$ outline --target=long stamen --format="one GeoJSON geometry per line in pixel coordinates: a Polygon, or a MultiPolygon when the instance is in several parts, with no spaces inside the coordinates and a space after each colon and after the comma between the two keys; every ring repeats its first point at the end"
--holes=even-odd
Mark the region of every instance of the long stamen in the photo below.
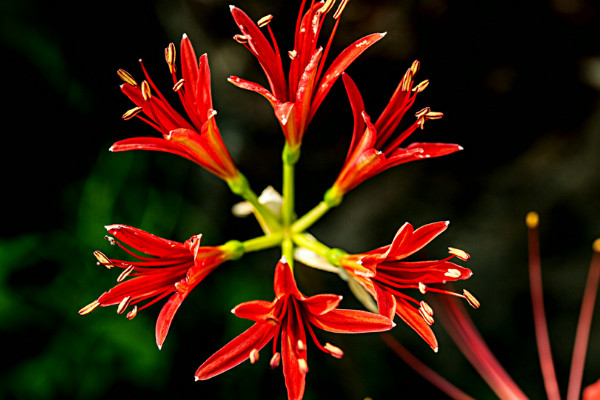
{"type": "Polygon", "coordinates": [[[431,369],[399,343],[390,333],[383,333],[379,335],[385,343],[397,355],[410,367],[418,373],[424,378],[454,400],[474,400],[472,397],[463,392],[437,373],[431,369]]]}
{"type": "Polygon", "coordinates": [[[592,246],[594,252],[589,270],[583,297],[581,309],[576,333],[568,386],[567,396],[567,400],[575,400],[579,398],[581,390],[581,385],[590,329],[600,277],[600,239],[597,239],[592,246]]]}
{"type": "Polygon", "coordinates": [[[438,313],[439,319],[462,353],[496,394],[500,399],[514,399],[527,400],[528,398],[515,383],[510,376],[502,367],[483,339],[461,303],[454,300],[447,296],[442,296],[438,298],[439,302],[439,307],[443,307],[443,312],[438,313]]]}
{"type": "Polygon", "coordinates": [[[526,224],[528,228],[529,260],[530,290],[531,294],[535,331],[541,368],[545,387],[549,400],[560,400],[560,395],[552,356],[543,299],[543,289],[541,271],[539,243],[539,233],[538,228],[539,218],[538,214],[534,212],[529,212],[526,218],[526,224]]]}

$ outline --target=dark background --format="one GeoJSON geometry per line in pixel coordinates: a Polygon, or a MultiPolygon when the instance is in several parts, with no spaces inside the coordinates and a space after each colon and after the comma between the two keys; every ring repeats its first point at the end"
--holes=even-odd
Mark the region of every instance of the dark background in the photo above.
{"type": "MultiPolygon", "coordinates": [[[[154,305],[130,322],[107,307],[81,318],[76,312],[114,284],[116,273],[95,266],[94,250],[121,257],[104,239],[104,225],[122,222],[180,242],[201,231],[208,246],[234,239],[245,240],[260,233],[254,220],[233,218],[229,208],[238,201],[221,181],[183,159],[168,154],[144,152],[111,154],[107,150],[116,139],[155,134],[145,123],[119,118],[132,105],[119,91],[118,67],[142,77],[137,61],[141,57],[156,83],[171,86],[162,50],[187,32],[199,53],[208,52],[212,70],[213,94],[220,130],[235,160],[257,193],[269,184],[280,190],[280,152],[283,140],[268,104],[258,96],[226,83],[229,74],[265,82],[254,58],[230,38],[237,32],[226,2],[218,0],[67,2],[0,0],[0,51],[2,62],[2,131],[3,217],[0,242],[0,338],[4,348],[0,370],[0,399],[115,398],[151,396],[206,398],[284,399],[285,393],[281,370],[269,370],[267,349],[257,365],[244,364],[211,381],[194,383],[193,373],[204,360],[250,324],[228,313],[239,302],[256,299],[272,300],[272,271],[279,254],[276,250],[253,254],[225,265],[198,287],[182,306],[161,352],[154,345],[154,322],[160,307],[154,305]]],[[[388,243],[405,220],[416,226],[439,220],[452,220],[449,230],[427,249],[431,257],[443,257],[447,246],[463,248],[473,256],[467,264],[476,274],[464,284],[480,299],[483,307],[470,313],[494,352],[515,380],[532,399],[545,397],[536,352],[528,288],[525,214],[532,209],[541,214],[542,261],[550,332],[560,386],[565,393],[576,321],[593,241],[599,234],[600,167],[597,155],[600,144],[600,6],[587,0],[508,1],[350,1],[334,42],[333,55],[359,36],[387,30],[388,35],[360,58],[348,71],[364,94],[367,110],[375,119],[413,59],[422,61],[416,80],[430,79],[431,85],[418,97],[414,112],[427,105],[446,114],[442,120],[430,122],[410,140],[459,142],[466,150],[447,157],[396,167],[360,186],[310,231],[325,243],[359,253],[388,243]]],[[[337,398],[440,398],[444,396],[395,357],[376,335],[346,336],[317,332],[323,343],[330,341],[345,350],[344,360],[332,359],[311,345],[306,399],[337,398]]],[[[342,85],[337,83],[307,132],[297,172],[297,210],[300,215],[317,203],[339,172],[351,134],[351,115],[342,85]]],[[[399,323],[393,334],[424,361],[476,399],[495,397],[437,323],[441,351],[434,355],[416,335],[399,323]]],[[[235,4],[257,19],[270,12],[281,50],[289,50],[299,2],[242,1],[235,4]]],[[[307,295],[327,292],[345,294],[344,307],[359,307],[343,282],[324,272],[297,267],[298,284],[307,295]]],[[[600,379],[600,326],[594,321],[583,386],[600,379]]]]}

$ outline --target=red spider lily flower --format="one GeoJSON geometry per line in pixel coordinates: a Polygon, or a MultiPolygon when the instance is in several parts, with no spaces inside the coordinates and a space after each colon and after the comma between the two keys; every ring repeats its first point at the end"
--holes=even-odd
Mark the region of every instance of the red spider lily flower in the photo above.
{"type": "Polygon", "coordinates": [[[443,221],[425,225],[415,230],[411,224],[405,223],[397,232],[391,244],[362,254],[344,255],[340,258],[341,265],[376,299],[379,313],[391,319],[397,315],[414,330],[436,351],[438,347],[437,340],[430,326],[434,321],[432,308],[423,301],[419,302],[404,292],[405,289],[417,289],[423,294],[429,291],[447,294],[465,298],[474,307],[480,307],[477,301],[467,290],[460,294],[428,286],[432,284],[443,284],[449,281],[469,278],[472,274],[470,270],[448,261],[455,257],[465,261],[470,257],[462,250],[449,248],[450,256],[442,260],[420,261],[405,261],[405,259],[423,248],[447,228],[448,222],[443,221]]]}
{"type": "Polygon", "coordinates": [[[137,105],[122,116],[127,120],[136,116],[148,123],[162,134],[163,138],[149,137],[139,137],[122,140],[112,144],[111,151],[148,150],[167,152],[184,157],[198,164],[214,174],[227,181],[235,180],[240,174],[223,142],[215,120],[216,111],[213,109],[210,82],[210,72],[206,53],[197,59],[190,40],[185,34],[180,42],[182,78],[178,79],[176,74],[175,47],[172,42],[165,50],[165,57],[174,81],[173,91],[177,92],[187,115],[188,119],[179,114],[169,103],[154,84],[140,60],[141,66],[146,79],[139,85],[130,74],[123,70],[117,72],[125,83],[121,87],[122,92],[137,105]]]}
{"type": "Polygon", "coordinates": [[[332,188],[336,195],[341,196],[371,177],[387,169],[397,165],[420,159],[437,157],[453,153],[463,149],[460,145],[444,143],[413,143],[404,148],[399,147],[417,128],[423,128],[425,121],[442,118],[443,114],[426,108],[416,113],[417,120],[399,135],[393,135],[405,114],[413,104],[418,93],[423,91],[428,84],[427,80],[413,87],[413,79],[419,67],[419,62],[415,61],[405,74],[391,98],[388,104],[375,123],[372,123],[370,118],[366,113],[362,97],[354,82],[347,74],[343,73],[343,80],[347,91],[354,117],[354,129],[351,144],[342,170],[332,188]]]}
{"type": "Polygon", "coordinates": [[[98,251],[94,253],[100,264],[109,268],[118,267],[124,269],[117,279],[118,285],[103,294],[96,300],[78,312],[82,315],[87,314],[99,306],[118,305],[117,311],[120,315],[130,306],[134,306],[126,316],[130,320],[141,310],[170,295],[158,316],[155,333],[157,346],[161,348],[175,314],[183,301],[195,286],[223,262],[233,257],[235,253],[234,247],[227,244],[216,247],[200,247],[201,235],[194,236],[183,243],[167,240],[133,227],[122,225],[111,225],[106,228],[113,237],[108,237],[112,244],[116,244],[138,260],[128,261],[107,258],[104,254],[98,251]],[[138,308],[136,304],[147,300],[145,304],[138,308]],[[131,249],[144,253],[144,255],[135,254],[131,249]]]}
{"type": "Polygon", "coordinates": [[[317,44],[325,16],[332,8],[334,1],[318,2],[312,0],[307,11],[303,14],[306,1],[302,0],[295,31],[294,49],[287,53],[291,60],[287,80],[282,63],[282,59],[276,40],[268,24],[273,17],[269,15],[255,23],[239,8],[231,6],[231,13],[241,32],[233,38],[241,43],[256,57],[264,71],[270,86],[270,91],[261,85],[233,76],[229,80],[238,87],[259,93],[269,101],[282,128],[288,145],[293,148],[298,148],[302,141],[304,133],[316,111],[341,73],[363,52],[383,37],[385,33],[370,34],[354,42],[339,54],[323,74],[325,61],[342,12],[348,0],[343,0],[333,17],[336,21],[325,49],[317,44]],[[270,42],[259,28],[266,25],[269,32],[270,42]]]}
{"type": "Polygon", "coordinates": [[[311,325],[330,332],[339,333],[361,333],[387,331],[395,325],[386,317],[365,311],[337,309],[342,297],[331,294],[324,294],[306,297],[299,292],[290,268],[284,256],[278,264],[275,271],[274,290],[277,298],[272,302],[262,301],[252,301],[240,304],[231,311],[237,316],[257,322],[209,358],[196,372],[196,380],[205,380],[220,374],[238,365],[247,359],[253,363],[258,360],[259,351],[273,338],[273,356],[270,362],[271,367],[275,368],[282,361],[283,371],[289,399],[301,399],[304,393],[306,373],[308,373],[306,339],[307,331],[317,346],[323,351],[337,358],[341,358],[343,354],[342,350],[330,344],[321,345],[316,336],[311,325]],[[277,340],[281,336],[281,352],[277,352],[277,340]]]}

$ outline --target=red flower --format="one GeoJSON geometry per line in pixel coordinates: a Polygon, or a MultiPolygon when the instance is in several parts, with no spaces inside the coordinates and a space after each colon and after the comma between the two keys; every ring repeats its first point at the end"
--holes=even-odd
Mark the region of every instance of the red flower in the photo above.
{"type": "Polygon", "coordinates": [[[421,227],[414,231],[412,224],[405,223],[396,234],[391,244],[362,254],[342,256],[340,260],[342,265],[377,301],[379,313],[392,319],[395,313],[414,330],[436,351],[438,347],[436,338],[430,326],[434,322],[432,308],[423,301],[419,302],[404,292],[405,289],[417,289],[424,295],[427,291],[443,293],[465,298],[475,307],[479,306],[477,300],[468,292],[464,290],[463,295],[427,286],[433,284],[443,284],[449,281],[469,278],[472,274],[470,270],[450,262],[452,258],[457,257],[465,261],[470,257],[461,250],[449,248],[451,256],[441,260],[421,261],[403,261],[408,257],[422,249],[447,228],[449,222],[436,222],[421,227]]]}
{"type": "Polygon", "coordinates": [[[296,26],[294,48],[287,53],[291,60],[287,80],[282,65],[282,57],[271,29],[268,26],[271,42],[266,38],[259,28],[269,23],[272,17],[268,16],[260,20],[257,26],[243,11],[231,5],[231,13],[242,34],[234,37],[238,42],[243,44],[258,60],[266,75],[270,87],[270,91],[261,85],[233,76],[228,80],[239,87],[256,92],[264,96],[271,104],[284,132],[287,144],[296,149],[301,144],[304,132],[318,108],[341,73],[361,54],[385,35],[380,33],[371,34],[356,41],[339,54],[323,74],[324,65],[332,39],[339,23],[339,17],[347,1],[343,1],[334,15],[336,22],[326,47],[316,47],[325,16],[333,6],[333,1],[319,2],[312,1],[307,11],[302,15],[305,5],[305,0],[301,4],[296,26]]]}
{"type": "Polygon", "coordinates": [[[343,74],[343,79],[354,115],[354,129],[351,144],[342,170],[333,187],[337,195],[343,195],[367,179],[387,169],[403,163],[425,158],[440,157],[463,149],[460,145],[443,143],[413,143],[404,148],[399,147],[418,127],[422,128],[426,120],[442,118],[443,114],[426,108],[416,113],[417,120],[399,135],[393,135],[396,129],[407,111],[413,104],[417,94],[425,89],[429,81],[424,81],[413,88],[413,78],[419,68],[419,64],[416,60],[405,74],[385,109],[374,124],[366,113],[362,97],[355,84],[347,74],[343,74]]]}
{"type": "Polygon", "coordinates": [[[176,311],[192,289],[219,265],[234,255],[232,248],[225,245],[217,247],[200,247],[201,235],[197,235],[182,243],[161,238],[139,229],[123,225],[113,225],[105,227],[114,238],[108,237],[112,244],[117,244],[138,261],[126,261],[108,258],[98,250],[94,253],[100,264],[108,268],[117,267],[125,269],[118,278],[116,286],[103,294],[96,300],[78,312],[82,315],[87,314],[99,306],[118,305],[117,311],[120,315],[128,307],[133,305],[133,309],[127,314],[127,318],[132,319],[141,310],[170,295],[169,299],[162,309],[158,317],[156,327],[156,342],[159,348],[163,344],[176,311]],[[129,247],[146,255],[138,255],[128,248],[129,247]],[[148,300],[144,305],[138,308],[136,304],[148,300]],[[134,277],[125,281],[128,276],[134,277]]]}
{"type": "Polygon", "coordinates": [[[254,325],[234,339],[207,360],[196,372],[196,379],[205,380],[220,374],[234,367],[248,359],[253,363],[257,361],[260,350],[273,338],[273,356],[269,364],[274,368],[283,360],[283,371],[289,399],[302,399],[305,387],[305,376],[308,371],[306,347],[307,331],[317,346],[323,351],[341,359],[343,353],[340,349],[328,343],[323,346],[318,341],[311,325],[330,332],[339,333],[359,333],[385,331],[393,327],[393,323],[389,319],[379,315],[364,311],[337,309],[342,297],[331,294],[324,294],[306,297],[299,292],[292,273],[286,261],[283,257],[276,267],[274,285],[276,298],[273,302],[261,301],[252,301],[240,304],[232,310],[235,315],[255,321],[254,325]],[[276,350],[276,341],[281,336],[281,353],[276,350]]]}
{"type": "Polygon", "coordinates": [[[141,137],[122,140],[113,144],[110,151],[150,150],[172,153],[186,158],[198,164],[214,174],[227,181],[233,180],[240,175],[230,155],[223,142],[214,117],[217,113],[212,107],[210,80],[210,72],[206,54],[201,55],[198,62],[189,38],[185,34],[181,40],[182,80],[176,77],[175,46],[171,43],[164,53],[174,82],[173,90],[178,93],[189,120],[180,115],[168,102],[151,80],[142,63],[141,65],[146,79],[140,85],[125,70],[119,70],[119,75],[125,82],[121,87],[122,92],[135,103],[136,107],[125,113],[122,118],[127,119],[137,116],[162,133],[163,138],[149,137],[141,137]]]}

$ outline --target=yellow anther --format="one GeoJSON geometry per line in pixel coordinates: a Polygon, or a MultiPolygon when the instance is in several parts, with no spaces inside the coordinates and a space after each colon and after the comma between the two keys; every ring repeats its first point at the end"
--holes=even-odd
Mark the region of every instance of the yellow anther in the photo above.
{"type": "Polygon", "coordinates": [[[143,97],[145,101],[149,101],[151,98],[151,90],[149,84],[146,80],[144,80],[141,85],[141,89],[143,97]]]}
{"type": "Polygon", "coordinates": [[[241,44],[245,44],[248,43],[248,39],[245,35],[237,34],[233,36],[233,39],[237,42],[241,44]]]}
{"type": "Polygon", "coordinates": [[[185,81],[182,77],[173,87],[173,91],[178,92],[183,86],[185,81]]]}
{"type": "Polygon", "coordinates": [[[128,277],[130,273],[134,270],[134,266],[132,265],[131,265],[128,267],[118,276],[117,281],[118,282],[120,283],[121,282],[126,278],[128,277]]]}
{"type": "Polygon", "coordinates": [[[433,325],[435,321],[432,316],[433,315],[428,314],[421,306],[419,309],[419,312],[421,316],[428,325],[433,325]]]}
{"type": "Polygon", "coordinates": [[[174,44],[170,43],[166,49],[165,47],[165,58],[167,63],[169,67],[169,69],[172,74],[175,73],[176,69],[175,63],[176,55],[176,49],[174,44]]]}
{"type": "Polygon", "coordinates": [[[137,311],[138,309],[136,304],[133,308],[126,316],[127,319],[131,320],[137,315],[137,311]]]}
{"type": "Polygon", "coordinates": [[[114,238],[110,236],[106,235],[105,237],[106,241],[107,239],[111,245],[115,245],[116,242],[114,238]]]}
{"type": "Polygon", "coordinates": [[[435,315],[434,314],[433,310],[429,305],[429,304],[424,301],[421,301],[420,303],[420,307],[422,308],[424,312],[431,316],[435,315]]]}
{"type": "Polygon", "coordinates": [[[102,265],[106,267],[108,269],[110,269],[115,266],[113,264],[102,252],[98,251],[94,251],[94,255],[98,261],[98,265],[102,265]]]}
{"type": "Polygon", "coordinates": [[[257,362],[259,358],[259,353],[257,349],[252,349],[249,355],[249,359],[251,364],[253,364],[257,362]]]}
{"type": "Polygon", "coordinates": [[[344,353],[343,352],[340,348],[329,343],[326,343],[324,347],[327,351],[329,351],[332,356],[336,358],[340,359],[342,358],[344,353]]]}
{"type": "Polygon", "coordinates": [[[415,115],[417,118],[421,118],[426,116],[427,114],[431,112],[430,108],[428,107],[426,107],[422,109],[415,113],[415,115]]]}
{"type": "Polygon", "coordinates": [[[101,303],[96,300],[79,310],[78,313],[81,315],[85,315],[91,312],[97,308],[100,304],[101,303]]]}
{"type": "Polygon", "coordinates": [[[129,304],[130,300],[131,302],[131,297],[129,296],[125,297],[124,297],[117,307],[117,312],[118,314],[122,314],[129,304]]]}
{"type": "Polygon", "coordinates": [[[426,294],[427,289],[426,285],[421,282],[419,282],[418,287],[421,294],[426,294]]]}
{"type": "Polygon", "coordinates": [[[450,268],[452,269],[448,269],[448,271],[443,275],[448,277],[457,279],[461,277],[461,272],[457,269],[456,269],[450,268]]]}
{"type": "Polygon", "coordinates": [[[326,0],[323,5],[319,10],[319,11],[321,14],[325,14],[329,12],[332,8],[334,3],[335,3],[335,0],[326,0]]]}
{"type": "Polygon", "coordinates": [[[306,347],[304,342],[302,340],[298,340],[297,343],[297,350],[300,352],[306,351],[306,347]]]}
{"type": "Polygon", "coordinates": [[[407,92],[410,90],[412,82],[412,74],[410,69],[408,69],[403,76],[400,86],[402,91],[407,92]]]}
{"type": "Polygon", "coordinates": [[[257,21],[257,25],[261,28],[269,24],[273,18],[273,15],[270,14],[263,17],[257,21]]]}
{"type": "Polygon", "coordinates": [[[134,117],[140,113],[143,109],[142,107],[137,106],[129,110],[122,115],[122,119],[124,120],[128,120],[134,117]]]}
{"type": "Polygon", "coordinates": [[[278,319],[270,315],[269,315],[265,317],[265,321],[275,326],[276,326],[281,322],[278,319]]]}
{"type": "Polygon", "coordinates": [[[477,309],[480,307],[480,303],[471,293],[464,289],[463,288],[463,293],[464,297],[467,301],[473,308],[477,309]]]}
{"type": "Polygon", "coordinates": [[[288,50],[288,55],[291,60],[295,59],[297,57],[297,53],[296,50],[290,50],[289,52],[288,50]]]}
{"type": "Polygon", "coordinates": [[[431,120],[440,119],[443,117],[443,113],[441,112],[429,111],[426,115],[425,113],[425,118],[431,120]]]}
{"type": "Polygon", "coordinates": [[[181,293],[185,293],[188,289],[188,285],[186,280],[184,279],[182,279],[174,284],[176,290],[181,293]]]}
{"type": "Polygon", "coordinates": [[[299,358],[298,361],[298,365],[299,369],[303,374],[307,374],[309,372],[307,363],[305,359],[301,358],[299,358]]]}
{"type": "Polygon", "coordinates": [[[138,85],[134,78],[126,71],[122,69],[119,69],[117,72],[118,75],[124,82],[129,84],[134,87],[138,85]]]}
{"type": "Polygon", "coordinates": [[[414,60],[410,68],[411,74],[414,76],[418,71],[420,67],[420,63],[418,60],[414,60]]]}
{"type": "Polygon", "coordinates": [[[277,353],[274,353],[270,361],[270,367],[273,369],[279,366],[280,362],[281,356],[279,352],[275,352],[277,353]]]}
{"type": "Polygon", "coordinates": [[[414,92],[415,92],[419,93],[424,91],[429,84],[429,80],[424,80],[411,90],[414,92]]]}
{"type": "Polygon", "coordinates": [[[349,0],[342,0],[333,16],[333,18],[337,20],[340,16],[349,0]]]}
{"type": "Polygon", "coordinates": [[[538,227],[539,223],[539,216],[537,212],[531,211],[526,216],[526,224],[529,229],[533,229],[538,227]]]}
{"type": "Polygon", "coordinates": [[[448,247],[449,254],[453,255],[463,261],[467,261],[470,257],[470,255],[464,251],[456,248],[450,247],[448,247]]]}

